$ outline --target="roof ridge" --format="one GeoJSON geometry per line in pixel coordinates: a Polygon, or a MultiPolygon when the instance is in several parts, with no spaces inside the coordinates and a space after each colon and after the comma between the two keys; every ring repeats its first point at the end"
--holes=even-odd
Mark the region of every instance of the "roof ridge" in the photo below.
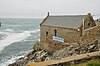
{"type": "Polygon", "coordinates": [[[72,17],[83,16],[87,16],[85,15],[49,15],[49,17],[72,17]]]}

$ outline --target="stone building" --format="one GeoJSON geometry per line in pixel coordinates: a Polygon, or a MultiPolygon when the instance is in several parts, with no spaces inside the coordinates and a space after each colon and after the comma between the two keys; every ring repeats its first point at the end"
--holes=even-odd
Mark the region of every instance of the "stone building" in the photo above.
{"type": "Polygon", "coordinates": [[[40,43],[44,44],[42,43],[49,44],[55,44],[55,42],[62,43],[77,43],[79,41],[80,37],[84,35],[84,30],[85,30],[92,27],[96,26],[96,24],[91,14],[89,13],[86,15],[49,15],[49,12],[48,14],[44,20],[40,23],[40,43]]]}

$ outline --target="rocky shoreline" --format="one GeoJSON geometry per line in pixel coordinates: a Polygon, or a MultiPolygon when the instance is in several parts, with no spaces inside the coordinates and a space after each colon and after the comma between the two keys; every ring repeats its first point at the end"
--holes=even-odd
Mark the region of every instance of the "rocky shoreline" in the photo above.
{"type": "MultiPolygon", "coordinates": [[[[73,44],[75,43],[71,44],[69,43],[70,46],[65,48],[60,49],[52,52],[48,52],[44,50],[41,50],[39,47],[40,43],[38,42],[34,45],[33,50],[34,51],[32,51],[25,56],[18,59],[17,59],[15,63],[7,65],[10,66],[24,66],[29,63],[34,62],[34,63],[37,62],[45,61],[50,60],[59,60],[57,59],[61,60],[60,59],[65,57],[74,56],[80,54],[90,53],[91,52],[100,51],[100,40],[94,40],[94,41],[88,44],[81,44],[81,45],[77,43],[78,44],[73,44]]],[[[80,61],[76,62],[79,63],[80,63],[80,61]]]]}

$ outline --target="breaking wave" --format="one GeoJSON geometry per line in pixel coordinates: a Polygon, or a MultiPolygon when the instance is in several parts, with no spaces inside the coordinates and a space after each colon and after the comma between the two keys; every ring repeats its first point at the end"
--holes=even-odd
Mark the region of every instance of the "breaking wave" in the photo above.
{"type": "Polygon", "coordinates": [[[2,40],[0,40],[0,51],[1,51],[7,46],[15,42],[19,42],[31,36],[31,33],[35,33],[41,30],[35,30],[33,31],[25,31],[21,33],[14,33],[7,36],[2,40]]]}
{"type": "Polygon", "coordinates": [[[8,29],[8,27],[5,31],[9,32],[13,32],[13,30],[12,29],[8,29]]]}
{"type": "Polygon", "coordinates": [[[8,65],[13,63],[18,59],[25,56],[26,54],[32,51],[33,50],[29,50],[27,51],[22,51],[18,54],[17,55],[13,55],[8,59],[10,60],[5,59],[7,60],[3,60],[4,62],[0,64],[0,66],[8,66],[8,65]]]}

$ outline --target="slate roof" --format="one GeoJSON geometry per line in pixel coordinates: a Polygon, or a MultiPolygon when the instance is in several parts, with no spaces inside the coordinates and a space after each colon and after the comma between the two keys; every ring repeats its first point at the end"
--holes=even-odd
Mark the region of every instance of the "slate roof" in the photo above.
{"type": "Polygon", "coordinates": [[[42,25],[53,26],[58,27],[71,28],[78,29],[78,28],[83,20],[85,16],[86,15],[68,15],[66,16],[48,16],[46,20],[45,19],[43,23],[42,24],[42,25]]]}

